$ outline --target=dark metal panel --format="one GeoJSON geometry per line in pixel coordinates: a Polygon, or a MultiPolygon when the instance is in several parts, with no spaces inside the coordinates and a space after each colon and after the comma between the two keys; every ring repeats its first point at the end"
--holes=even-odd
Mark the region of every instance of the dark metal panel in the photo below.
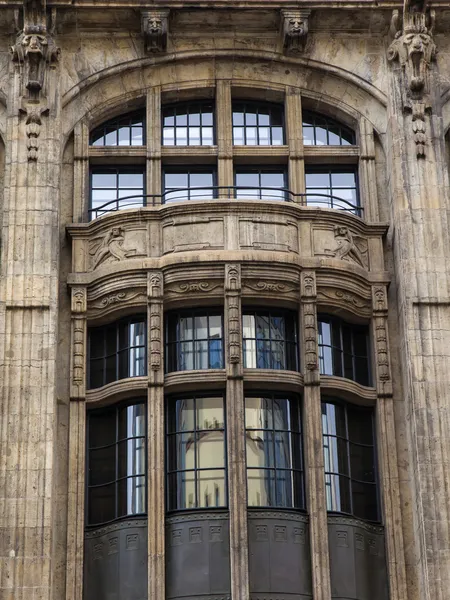
{"type": "Polygon", "coordinates": [[[274,597],[278,600],[303,600],[312,599],[311,569],[309,542],[309,526],[307,516],[297,513],[286,511],[260,511],[249,511],[248,519],[249,539],[249,558],[250,598],[256,600],[270,600],[274,597]]]}
{"type": "Polygon", "coordinates": [[[147,578],[148,569],[147,564],[147,519],[134,519],[120,522],[87,531],[85,535],[84,592],[84,600],[147,600],[148,583],[147,578]]]}
{"type": "Polygon", "coordinates": [[[349,600],[388,600],[389,595],[385,549],[384,527],[377,525],[372,525],[358,519],[349,517],[329,516],[328,525],[332,597],[336,599],[349,600]]]}
{"type": "Polygon", "coordinates": [[[166,523],[166,587],[167,599],[174,600],[180,598],[184,600],[196,599],[215,600],[231,600],[230,567],[229,534],[229,520],[227,512],[196,511],[167,518],[166,523]]]}

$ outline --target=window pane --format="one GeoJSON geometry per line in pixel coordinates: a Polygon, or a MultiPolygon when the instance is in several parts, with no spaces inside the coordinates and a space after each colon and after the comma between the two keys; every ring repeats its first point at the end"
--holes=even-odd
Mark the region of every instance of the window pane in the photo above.
{"type": "Polygon", "coordinates": [[[276,496],[274,471],[261,469],[247,469],[248,495],[248,506],[276,506],[276,496]]]}
{"type": "Polygon", "coordinates": [[[114,444],[110,446],[96,450],[90,450],[89,455],[89,462],[88,485],[97,485],[110,483],[116,480],[116,446],[114,444]]]}
{"type": "Polygon", "coordinates": [[[209,469],[213,468],[224,467],[224,432],[219,430],[217,431],[212,430],[212,431],[203,432],[197,434],[197,469],[209,469]]]}
{"type": "Polygon", "coordinates": [[[175,412],[176,416],[175,423],[175,430],[180,431],[193,431],[195,426],[194,423],[195,411],[193,399],[183,399],[176,401],[176,407],[175,412]]]}
{"type": "Polygon", "coordinates": [[[169,502],[169,510],[184,509],[195,508],[196,504],[195,481],[195,474],[192,470],[187,472],[184,472],[169,474],[168,478],[169,502]]]}
{"type": "Polygon", "coordinates": [[[276,506],[281,507],[289,508],[294,506],[294,493],[293,486],[292,471],[288,470],[276,470],[276,506]]]}
{"type": "Polygon", "coordinates": [[[117,180],[116,177],[116,173],[92,173],[92,184],[93,188],[115,188],[117,180]]]}
{"type": "Polygon", "coordinates": [[[326,474],[325,477],[325,484],[327,504],[327,510],[331,511],[351,513],[350,481],[348,478],[336,475],[326,474]]]}
{"type": "Polygon", "coordinates": [[[208,343],[207,339],[202,341],[196,341],[194,344],[194,350],[195,354],[194,359],[194,369],[209,369],[209,352],[208,343]]]}
{"type": "Polygon", "coordinates": [[[271,431],[261,430],[248,430],[246,436],[247,467],[269,467],[273,468],[275,466],[274,457],[274,451],[273,434],[271,431]]]}
{"type": "Polygon", "coordinates": [[[361,444],[374,445],[373,432],[372,410],[365,409],[367,410],[352,408],[349,407],[347,411],[349,438],[351,442],[361,444]]]}
{"type": "Polygon", "coordinates": [[[142,514],[146,512],[146,504],[145,499],[146,495],[145,490],[145,477],[131,477],[118,482],[118,516],[142,514]]]}
{"type": "Polygon", "coordinates": [[[88,494],[88,523],[91,524],[102,523],[114,520],[116,518],[115,509],[115,493],[116,485],[114,482],[113,484],[89,489],[88,494]]]}
{"type": "Polygon", "coordinates": [[[141,403],[142,404],[131,405],[119,410],[119,439],[123,439],[129,437],[145,436],[146,408],[145,404],[141,403]]]}
{"type": "Polygon", "coordinates": [[[233,127],[233,143],[236,145],[244,145],[245,141],[244,140],[244,128],[242,127],[233,127]]]}
{"type": "Polygon", "coordinates": [[[143,173],[119,173],[119,187],[124,188],[137,189],[142,190],[143,186],[143,173]]]}
{"type": "Polygon", "coordinates": [[[273,429],[272,410],[272,398],[256,398],[250,397],[245,399],[245,423],[247,429],[273,429]]]}
{"type": "Polygon", "coordinates": [[[198,507],[218,507],[225,506],[226,502],[225,497],[225,479],[223,470],[208,470],[204,471],[200,471],[198,475],[198,507]]]}
{"type": "Polygon", "coordinates": [[[144,438],[135,438],[118,443],[118,478],[135,475],[145,475],[145,453],[144,438]]]}
{"type": "Polygon", "coordinates": [[[202,397],[196,399],[197,414],[197,429],[203,430],[218,429],[224,429],[224,415],[223,400],[221,397],[217,398],[200,398],[202,397]]]}
{"type": "Polygon", "coordinates": [[[374,521],[378,520],[378,513],[376,489],[374,485],[363,484],[352,481],[352,489],[353,511],[356,516],[365,519],[374,521]]]}
{"type": "Polygon", "coordinates": [[[290,469],[294,466],[291,463],[292,452],[290,433],[286,432],[275,432],[275,460],[277,469],[290,469]]]}

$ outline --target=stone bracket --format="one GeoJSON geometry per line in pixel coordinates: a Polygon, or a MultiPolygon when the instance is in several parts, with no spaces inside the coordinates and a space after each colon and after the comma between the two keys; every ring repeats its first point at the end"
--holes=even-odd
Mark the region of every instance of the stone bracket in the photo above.
{"type": "Polygon", "coordinates": [[[310,9],[301,9],[299,10],[282,10],[281,13],[282,18],[281,31],[284,52],[291,54],[302,53],[305,48],[309,26],[310,9]]]}
{"type": "Polygon", "coordinates": [[[165,52],[167,48],[168,32],[168,26],[169,10],[141,10],[141,28],[144,39],[146,53],[158,53],[165,52]]]}

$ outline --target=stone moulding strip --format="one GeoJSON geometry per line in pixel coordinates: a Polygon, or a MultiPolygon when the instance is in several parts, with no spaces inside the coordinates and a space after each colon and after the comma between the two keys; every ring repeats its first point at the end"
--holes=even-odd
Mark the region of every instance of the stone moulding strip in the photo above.
{"type": "Polygon", "coordinates": [[[348,525],[362,528],[371,533],[382,534],[385,530],[384,526],[380,524],[376,524],[368,523],[364,521],[359,519],[346,516],[332,515],[328,515],[327,520],[329,524],[348,525]]]}
{"type": "Polygon", "coordinates": [[[321,375],[321,390],[327,395],[337,394],[338,395],[347,395],[357,402],[362,403],[366,405],[374,406],[377,399],[377,391],[375,387],[363,386],[354,381],[341,377],[326,375],[321,375]]]}
{"type": "Polygon", "coordinates": [[[108,400],[112,402],[119,400],[122,396],[124,398],[139,397],[145,395],[148,387],[148,376],[142,376],[140,377],[134,377],[118,380],[107,384],[99,388],[86,390],[86,402],[92,404],[108,400]]]}
{"type": "Polygon", "coordinates": [[[201,511],[199,515],[194,512],[190,512],[175,516],[168,516],[165,521],[166,525],[169,525],[177,523],[197,521],[222,520],[229,520],[229,512],[223,510],[220,512],[213,511],[215,512],[206,513],[201,511]]]}
{"type": "Polygon", "coordinates": [[[146,517],[141,519],[137,519],[129,520],[129,519],[119,522],[112,523],[107,525],[102,525],[97,528],[92,528],[85,531],[85,538],[88,539],[93,538],[107,534],[116,531],[120,530],[127,529],[134,527],[146,528],[148,524],[146,517]]]}

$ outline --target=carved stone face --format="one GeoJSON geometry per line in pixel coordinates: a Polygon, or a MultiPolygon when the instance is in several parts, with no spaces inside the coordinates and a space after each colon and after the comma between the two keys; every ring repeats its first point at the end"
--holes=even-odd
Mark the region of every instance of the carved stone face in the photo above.
{"type": "Polygon", "coordinates": [[[302,20],[294,18],[293,18],[289,20],[289,32],[292,34],[300,35],[304,33],[304,25],[302,20]]]}
{"type": "Polygon", "coordinates": [[[422,32],[409,32],[404,35],[403,42],[404,46],[406,47],[411,70],[411,77],[410,86],[412,90],[419,90],[423,88],[425,84],[424,72],[426,64],[430,63],[434,49],[434,45],[429,34],[422,32]]]}
{"type": "Polygon", "coordinates": [[[32,53],[38,53],[42,55],[44,52],[45,48],[48,44],[46,36],[39,34],[28,34],[23,36],[22,42],[21,42],[25,49],[25,54],[32,53]]]}
{"type": "Polygon", "coordinates": [[[121,237],[122,235],[122,228],[118,227],[116,227],[111,229],[111,237],[114,238],[121,237]]]}
{"type": "Polygon", "coordinates": [[[154,18],[149,21],[149,29],[152,34],[157,34],[162,33],[163,29],[163,25],[161,20],[159,19],[154,18]]]}

